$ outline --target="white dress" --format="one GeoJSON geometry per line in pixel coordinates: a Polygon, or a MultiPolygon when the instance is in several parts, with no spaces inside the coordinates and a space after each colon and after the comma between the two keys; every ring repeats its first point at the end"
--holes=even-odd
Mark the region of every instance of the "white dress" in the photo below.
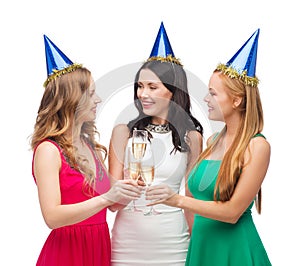
{"type": "MultiPolygon", "coordinates": [[[[132,266],[137,265],[161,265],[159,266],[167,265],[171,266],[184,265],[189,243],[189,235],[187,223],[184,215],[181,209],[160,204],[155,206],[155,210],[159,211],[161,215],[144,216],[142,212],[132,212],[129,205],[124,209],[119,211],[116,215],[111,234],[112,238],[112,265],[117,266],[128,265],[132,266]]],[[[155,166],[155,176],[153,185],[160,183],[167,183],[173,191],[180,193],[184,193],[184,185],[182,186],[187,165],[187,153],[178,152],[170,154],[173,149],[172,136],[171,132],[165,133],[155,133],[151,132],[153,138],[151,142],[154,154],[155,166]]],[[[141,210],[145,211],[147,202],[143,196],[138,200],[136,200],[136,207],[141,210]]],[[[132,144],[130,138],[127,145],[132,144]]]]}

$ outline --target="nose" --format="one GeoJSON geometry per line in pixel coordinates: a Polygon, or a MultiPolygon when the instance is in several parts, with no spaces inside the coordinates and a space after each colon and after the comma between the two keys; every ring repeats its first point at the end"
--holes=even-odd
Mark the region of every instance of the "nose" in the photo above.
{"type": "Polygon", "coordinates": [[[138,94],[139,98],[145,98],[149,97],[149,92],[147,88],[143,88],[139,90],[139,96],[138,94]]]}
{"type": "Polygon", "coordinates": [[[95,102],[97,104],[102,102],[102,100],[96,93],[95,102]]]}
{"type": "Polygon", "coordinates": [[[209,101],[209,93],[207,93],[203,100],[208,103],[209,101]]]}

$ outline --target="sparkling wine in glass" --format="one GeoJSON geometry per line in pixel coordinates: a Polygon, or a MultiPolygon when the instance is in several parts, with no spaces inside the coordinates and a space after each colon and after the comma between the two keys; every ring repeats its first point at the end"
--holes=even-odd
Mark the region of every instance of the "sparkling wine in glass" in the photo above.
{"type": "Polygon", "coordinates": [[[141,160],[143,157],[144,156],[147,145],[148,139],[148,132],[145,130],[139,130],[135,129],[133,130],[132,141],[132,148],[133,154],[136,160],[141,160]]]}
{"type": "Polygon", "coordinates": [[[143,165],[141,168],[141,173],[142,179],[147,187],[151,186],[152,183],[154,179],[154,166],[152,165],[143,165]]]}
{"type": "MultiPolygon", "coordinates": [[[[155,166],[153,153],[152,148],[150,143],[148,143],[147,147],[146,147],[144,155],[142,159],[141,160],[141,177],[147,188],[151,186],[155,176],[155,166]]],[[[159,212],[155,210],[153,206],[151,206],[149,211],[145,212],[144,213],[145,216],[156,215],[160,214],[159,212]]]]}
{"type": "Polygon", "coordinates": [[[130,162],[129,165],[129,175],[132,180],[136,181],[138,180],[140,175],[139,164],[136,162],[130,162]]]}
{"type": "MultiPolygon", "coordinates": [[[[125,161],[126,168],[128,175],[129,173],[129,178],[130,178],[136,182],[141,178],[141,164],[140,160],[137,160],[134,155],[133,152],[132,147],[127,147],[127,151],[125,161]]],[[[134,212],[142,212],[142,211],[137,209],[135,204],[135,200],[133,200],[133,207],[131,210],[134,212]]]]}

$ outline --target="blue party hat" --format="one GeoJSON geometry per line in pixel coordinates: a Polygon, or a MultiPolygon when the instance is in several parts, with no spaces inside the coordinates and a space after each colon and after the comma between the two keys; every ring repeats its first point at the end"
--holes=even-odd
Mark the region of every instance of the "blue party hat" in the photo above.
{"type": "Polygon", "coordinates": [[[46,56],[47,72],[48,77],[44,84],[45,88],[49,82],[64,74],[71,72],[78,68],[82,67],[82,65],[75,63],[72,62],[54,43],[45,35],[44,36],[45,52],[46,56]]]}
{"type": "Polygon", "coordinates": [[[252,35],[236,53],[226,64],[219,64],[216,69],[221,71],[225,74],[234,79],[240,79],[247,85],[254,87],[258,85],[259,81],[255,75],[256,67],[257,52],[258,44],[258,40],[260,29],[257,29],[252,35]]]}
{"type": "Polygon", "coordinates": [[[164,26],[163,22],[162,21],[155,41],[155,42],[151,52],[150,56],[147,61],[152,61],[156,60],[164,62],[170,62],[175,63],[179,65],[182,65],[179,60],[175,56],[173,51],[164,26]]]}

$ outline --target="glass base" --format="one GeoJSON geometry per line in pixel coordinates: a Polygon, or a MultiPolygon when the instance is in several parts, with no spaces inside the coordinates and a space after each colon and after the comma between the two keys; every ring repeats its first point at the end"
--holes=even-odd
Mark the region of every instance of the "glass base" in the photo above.
{"type": "Polygon", "coordinates": [[[143,212],[144,216],[158,215],[162,214],[160,212],[156,211],[153,207],[152,205],[150,209],[148,212],[144,212],[144,214],[143,212]]]}

